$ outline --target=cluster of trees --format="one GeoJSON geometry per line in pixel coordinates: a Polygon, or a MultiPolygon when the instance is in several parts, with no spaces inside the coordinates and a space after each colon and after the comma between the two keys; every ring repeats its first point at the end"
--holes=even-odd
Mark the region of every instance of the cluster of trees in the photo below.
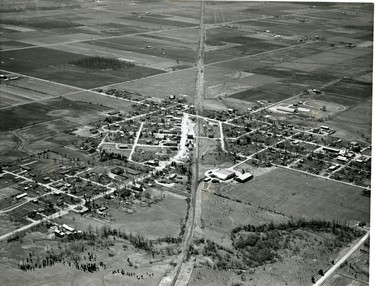
{"type": "Polygon", "coordinates": [[[75,65],[86,69],[101,69],[99,70],[109,69],[116,70],[125,67],[130,67],[135,66],[135,64],[131,62],[120,61],[120,60],[114,58],[95,56],[93,57],[85,57],[78,60],[69,62],[69,64],[75,65]]]}
{"type": "Polygon", "coordinates": [[[182,239],[182,237],[176,237],[168,236],[164,238],[159,238],[157,239],[158,243],[164,242],[171,243],[181,243],[182,239]]]}
{"type": "MultiPolygon", "coordinates": [[[[122,116],[118,116],[112,115],[113,116],[109,116],[104,119],[104,122],[106,122],[110,124],[114,122],[123,120],[124,118],[122,116]]],[[[108,126],[109,128],[109,125],[108,126]]]]}
{"type": "MultiPolygon", "coordinates": [[[[119,274],[126,275],[130,277],[135,277],[139,280],[144,278],[144,275],[142,274],[138,275],[134,272],[128,272],[123,270],[125,269],[116,269],[118,270],[114,270],[113,269],[112,274],[119,274]]],[[[146,273],[147,276],[152,277],[154,276],[154,273],[146,273]]]]}
{"type": "Polygon", "coordinates": [[[87,232],[86,230],[77,236],[68,236],[74,239],[81,239],[95,241],[99,240],[101,238],[107,238],[111,236],[121,238],[127,240],[131,243],[137,248],[149,251],[153,250],[153,245],[152,241],[138,234],[128,233],[123,230],[117,230],[106,225],[99,228],[94,231],[90,225],[87,232]]]}
{"type": "MultiPolygon", "coordinates": [[[[298,219],[276,225],[272,223],[255,226],[251,225],[240,226],[233,229],[231,235],[233,246],[233,250],[224,248],[224,247],[211,241],[206,241],[203,250],[203,255],[211,257],[215,262],[215,267],[219,269],[231,269],[235,268],[244,269],[250,267],[255,267],[274,262],[280,257],[279,251],[286,249],[291,249],[290,236],[292,232],[300,229],[315,232],[321,232],[332,233],[335,237],[333,241],[327,241],[325,244],[330,251],[345,244],[354,240],[362,235],[363,231],[349,227],[349,226],[340,224],[334,221],[333,222],[318,220],[312,220],[298,219]]],[[[194,254],[195,249],[190,249],[191,253],[194,254]]],[[[295,249],[298,253],[300,251],[295,249]]]]}
{"type": "Polygon", "coordinates": [[[127,162],[128,159],[127,156],[126,156],[122,154],[113,152],[109,152],[105,149],[102,149],[100,153],[100,159],[102,162],[104,161],[116,159],[126,162],[127,162]]]}
{"type": "Polygon", "coordinates": [[[258,226],[250,225],[246,225],[237,227],[232,230],[232,238],[234,238],[235,234],[241,231],[252,232],[259,232],[265,233],[274,230],[289,231],[299,229],[306,229],[310,230],[314,232],[326,232],[331,233],[335,235],[340,235],[344,237],[348,237],[347,243],[348,242],[363,235],[363,231],[350,227],[351,226],[341,224],[336,221],[328,221],[312,219],[313,220],[308,220],[301,218],[302,219],[290,220],[286,223],[281,223],[276,225],[272,222],[268,224],[263,224],[258,226]]]}
{"type": "MultiPolygon", "coordinates": [[[[61,263],[66,264],[79,270],[91,272],[99,271],[100,267],[106,269],[108,265],[102,262],[97,263],[96,258],[92,253],[88,253],[88,258],[89,262],[81,262],[81,257],[80,252],[83,252],[85,248],[83,247],[79,247],[78,248],[76,244],[74,247],[66,246],[64,250],[55,254],[53,250],[49,251],[48,255],[42,258],[37,254],[36,255],[34,251],[29,253],[26,259],[20,261],[18,265],[21,270],[26,271],[32,271],[38,268],[40,269],[53,266],[57,263],[61,263]]],[[[84,256],[84,260],[86,260],[86,256],[84,256]]]]}

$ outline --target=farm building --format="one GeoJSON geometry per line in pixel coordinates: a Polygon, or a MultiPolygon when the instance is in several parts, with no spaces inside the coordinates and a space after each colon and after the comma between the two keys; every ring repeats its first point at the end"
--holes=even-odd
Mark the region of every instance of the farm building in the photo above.
{"type": "Polygon", "coordinates": [[[73,232],[74,230],[75,229],[65,224],[62,225],[62,226],[64,230],[68,231],[69,232],[73,232]]]}
{"type": "Polygon", "coordinates": [[[121,149],[127,149],[128,147],[128,145],[126,144],[118,144],[118,148],[121,149]]]}
{"type": "Polygon", "coordinates": [[[338,160],[346,163],[348,160],[346,157],[342,156],[338,156],[337,159],[338,160]]]}
{"type": "Polygon", "coordinates": [[[362,155],[363,156],[358,157],[356,160],[356,162],[360,163],[364,163],[370,160],[370,158],[362,155]]]}
{"type": "Polygon", "coordinates": [[[247,182],[248,181],[253,178],[253,175],[250,173],[246,172],[246,173],[240,175],[235,178],[235,180],[241,183],[247,182]]]}
{"type": "Polygon", "coordinates": [[[212,172],[212,175],[221,180],[227,180],[235,177],[236,176],[234,171],[232,171],[225,169],[219,169],[212,172]]]}
{"type": "Polygon", "coordinates": [[[141,192],[143,191],[143,188],[140,184],[136,183],[135,184],[131,184],[131,188],[136,191],[141,192]]]}
{"type": "Polygon", "coordinates": [[[340,153],[340,150],[338,149],[324,146],[323,149],[323,150],[334,153],[340,153]]]}
{"type": "Polygon", "coordinates": [[[333,164],[335,165],[331,165],[328,169],[329,171],[333,171],[339,168],[341,166],[338,164],[333,164]]]}
{"type": "Polygon", "coordinates": [[[28,166],[21,165],[21,167],[20,165],[21,169],[25,170],[26,171],[31,171],[31,168],[28,166]]]}
{"type": "Polygon", "coordinates": [[[57,229],[55,229],[54,234],[55,232],[55,236],[60,237],[62,237],[66,234],[64,232],[57,229]]]}
{"type": "Polygon", "coordinates": [[[276,110],[289,113],[294,113],[296,112],[296,108],[292,108],[284,106],[280,106],[276,108],[278,109],[276,110]]]}
{"type": "Polygon", "coordinates": [[[152,166],[159,166],[159,160],[150,160],[145,163],[146,164],[152,166]]]}
{"type": "Polygon", "coordinates": [[[25,193],[20,194],[16,196],[17,201],[18,200],[27,196],[28,195],[25,191],[25,193]]]}

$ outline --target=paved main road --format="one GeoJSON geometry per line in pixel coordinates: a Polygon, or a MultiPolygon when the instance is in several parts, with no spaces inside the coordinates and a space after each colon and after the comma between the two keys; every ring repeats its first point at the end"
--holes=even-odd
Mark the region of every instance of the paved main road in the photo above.
{"type": "Polygon", "coordinates": [[[323,276],[314,284],[312,285],[316,286],[320,286],[324,284],[336,270],[338,270],[343,263],[356,251],[360,248],[363,243],[368,239],[370,232],[368,231],[357,243],[352,246],[346,254],[342,257],[326,272],[324,276],[323,276]]]}
{"type": "Polygon", "coordinates": [[[195,101],[195,108],[197,116],[197,129],[195,149],[193,157],[191,184],[191,189],[190,206],[188,220],[186,223],[186,231],[182,245],[180,254],[174,259],[176,265],[173,269],[169,269],[169,273],[164,276],[159,284],[161,286],[187,285],[191,275],[185,275],[182,270],[186,271],[187,268],[191,269],[191,262],[185,262],[188,252],[189,246],[191,242],[196,224],[195,222],[196,216],[196,204],[197,206],[196,194],[199,184],[199,165],[200,161],[199,152],[199,137],[201,125],[199,121],[201,120],[199,116],[202,114],[203,107],[204,85],[204,54],[205,38],[204,15],[204,0],[201,0],[200,32],[197,54],[198,52],[197,61],[197,79],[195,101]]]}

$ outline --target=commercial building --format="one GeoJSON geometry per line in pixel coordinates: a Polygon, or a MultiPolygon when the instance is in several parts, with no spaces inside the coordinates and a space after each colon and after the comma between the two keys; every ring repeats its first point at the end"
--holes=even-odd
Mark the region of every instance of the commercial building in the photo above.
{"type": "Polygon", "coordinates": [[[235,172],[230,170],[224,169],[217,169],[219,170],[212,171],[212,175],[221,180],[227,180],[235,177],[236,176],[235,172]]]}

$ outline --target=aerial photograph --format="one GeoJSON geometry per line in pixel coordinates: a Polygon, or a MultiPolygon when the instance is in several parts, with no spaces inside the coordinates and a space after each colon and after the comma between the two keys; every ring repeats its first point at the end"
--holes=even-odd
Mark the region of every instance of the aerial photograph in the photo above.
{"type": "Polygon", "coordinates": [[[370,269],[370,235],[372,136],[372,99],[374,2],[358,2],[148,0],[2,0],[0,4],[0,285],[19,286],[349,286],[375,285],[370,269]]]}

